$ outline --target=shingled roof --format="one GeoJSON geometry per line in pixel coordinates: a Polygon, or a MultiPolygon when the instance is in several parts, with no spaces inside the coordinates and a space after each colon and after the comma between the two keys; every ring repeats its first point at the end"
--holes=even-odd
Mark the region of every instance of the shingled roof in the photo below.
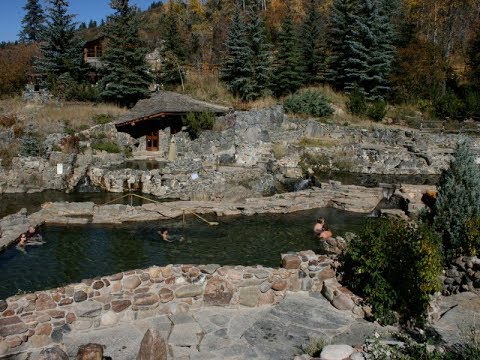
{"type": "Polygon", "coordinates": [[[117,126],[126,124],[135,121],[147,120],[162,115],[182,115],[191,112],[209,112],[217,114],[222,114],[228,112],[229,108],[194,99],[190,96],[168,91],[160,91],[147,99],[140,100],[128,113],[119,117],[115,123],[117,126]]]}

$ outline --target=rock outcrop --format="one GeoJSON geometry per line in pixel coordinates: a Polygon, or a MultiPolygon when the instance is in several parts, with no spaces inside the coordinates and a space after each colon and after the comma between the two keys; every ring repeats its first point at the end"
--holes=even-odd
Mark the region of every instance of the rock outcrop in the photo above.
{"type": "MultiPolygon", "coordinates": [[[[0,168],[0,192],[22,192],[55,189],[72,190],[83,176],[89,176],[93,184],[111,192],[135,190],[161,197],[178,198],[189,200],[239,199],[249,197],[271,195],[282,185],[286,186],[302,177],[307,168],[320,173],[327,171],[340,171],[356,173],[402,175],[423,174],[437,174],[446,167],[459,136],[373,125],[369,129],[321,123],[315,120],[300,120],[287,117],[281,107],[233,113],[218,119],[215,130],[205,131],[193,142],[185,132],[175,134],[177,156],[175,161],[168,161],[165,147],[156,155],[164,164],[157,169],[149,170],[132,169],[124,165],[127,153],[144,154],[144,139],[133,139],[127,134],[117,132],[113,124],[99,125],[78,133],[80,153],[70,152],[64,144],[66,137],[59,134],[50,136],[45,144],[48,149],[45,157],[31,158],[14,158],[11,169],[0,168]],[[120,153],[108,153],[100,150],[94,145],[104,141],[115,144],[120,153]],[[62,173],[57,172],[57,164],[62,164],[62,173]]],[[[169,144],[170,132],[161,132],[162,144],[169,144]]],[[[473,151],[480,154],[480,141],[473,139],[473,151]]],[[[9,133],[4,131],[1,136],[8,138],[9,133]]]]}

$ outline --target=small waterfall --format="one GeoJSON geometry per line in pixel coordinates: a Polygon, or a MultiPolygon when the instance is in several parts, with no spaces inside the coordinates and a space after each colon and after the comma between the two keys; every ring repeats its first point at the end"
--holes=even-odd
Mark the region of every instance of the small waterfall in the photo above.
{"type": "Polygon", "coordinates": [[[294,190],[295,192],[303,190],[309,188],[311,185],[310,179],[304,179],[294,185],[294,190]]]}
{"type": "Polygon", "coordinates": [[[97,192],[101,192],[102,190],[98,187],[91,184],[91,180],[89,176],[87,175],[83,175],[80,179],[77,184],[74,188],[74,192],[84,193],[97,192]]]}

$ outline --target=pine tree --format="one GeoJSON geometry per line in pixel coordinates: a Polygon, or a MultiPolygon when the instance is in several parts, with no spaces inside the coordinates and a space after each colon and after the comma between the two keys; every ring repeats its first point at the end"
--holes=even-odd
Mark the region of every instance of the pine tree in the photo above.
{"type": "MultiPolygon", "coordinates": [[[[383,101],[386,96],[388,96],[390,89],[388,78],[392,70],[392,65],[394,58],[395,50],[393,46],[395,36],[392,24],[389,15],[381,5],[375,1],[369,0],[370,4],[367,8],[368,15],[366,24],[369,24],[371,37],[371,41],[368,45],[369,49],[367,77],[364,87],[368,95],[368,100],[379,101],[383,101]]],[[[393,11],[391,8],[387,10],[393,11]]]]}
{"type": "Polygon", "coordinates": [[[248,7],[246,31],[250,49],[251,58],[250,59],[251,65],[246,68],[251,70],[250,79],[250,92],[243,97],[247,100],[254,100],[260,98],[267,90],[269,86],[271,74],[271,55],[270,46],[266,37],[263,19],[259,14],[258,7],[257,5],[248,7]]]}
{"type": "Polygon", "coordinates": [[[262,17],[258,13],[258,8],[256,5],[249,6],[244,17],[241,16],[240,7],[236,6],[227,41],[227,52],[221,72],[221,79],[226,83],[227,87],[234,95],[238,96],[243,100],[249,101],[257,99],[263,95],[268,88],[270,76],[271,53],[269,45],[267,41],[262,17]]]}
{"type": "Polygon", "coordinates": [[[302,61],[302,54],[299,45],[299,40],[294,27],[292,12],[289,8],[282,25],[282,28],[279,34],[278,45],[278,50],[275,58],[274,67],[274,78],[273,91],[277,97],[294,92],[301,87],[304,81],[304,67],[302,61]]]}
{"type": "Polygon", "coordinates": [[[148,88],[152,81],[152,77],[149,73],[145,58],[147,51],[143,46],[138,33],[140,22],[137,8],[130,6],[128,0],[111,0],[110,5],[115,13],[109,17],[104,29],[104,34],[108,42],[102,61],[104,65],[102,68],[104,76],[101,81],[101,95],[103,99],[126,106],[133,106],[138,100],[148,96],[148,88]]]}
{"type": "Polygon", "coordinates": [[[45,20],[45,16],[42,8],[38,0],[27,0],[26,5],[22,8],[27,12],[22,20],[22,29],[19,35],[20,42],[28,43],[32,42],[36,42],[40,40],[40,35],[44,27],[45,20]]]}
{"type": "Polygon", "coordinates": [[[64,0],[49,0],[51,5],[47,10],[47,23],[45,29],[42,33],[42,43],[40,44],[41,56],[36,60],[35,67],[37,72],[43,75],[44,81],[48,88],[60,94],[66,90],[65,88],[70,82],[82,79],[83,75],[84,67],[82,55],[82,43],[75,33],[76,23],[73,21],[74,15],[67,14],[68,8],[68,2],[64,0]]]}
{"type": "Polygon", "coordinates": [[[82,30],[87,29],[87,26],[85,22],[83,22],[79,25],[78,30],[82,30]]]}
{"type": "Polygon", "coordinates": [[[479,165],[475,163],[475,158],[471,152],[469,144],[463,140],[457,144],[449,169],[443,171],[438,184],[438,194],[433,211],[435,228],[441,233],[444,243],[444,252],[448,259],[459,255],[471,255],[467,253],[469,245],[465,243],[468,236],[467,222],[476,219],[480,216],[480,170],[479,165]]]}
{"type": "Polygon", "coordinates": [[[221,71],[220,76],[221,80],[225,83],[229,91],[245,100],[251,91],[250,81],[249,77],[252,72],[250,60],[252,57],[252,51],[248,42],[247,31],[245,24],[241,16],[240,8],[236,6],[230,27],[226,45],[226,54],[221,71]]]}
{"type": "Polygon", "coordinates": [[[304,84],[312,84],[318,82],[320,79],[320,73],[323,65],[324,59],[322,55],[321,42],[321,31],[320,26],[321,22],[320,15],[317,8],[317,0],[309,0],[307,6],[306,12],[307,12],[302,25],[301,34],[301,47],[305,69],[304,84]]]}
{"type": "Polygon", "coordinates": [[[162,24],[163,42],[160,53],[163,61],[160,78],[160,82],[165,85],[176,85],[184,82],[185,74],[183,68],[186,58],[186,54],[185,47],[177,26],[177,20],[172,9],[162,17],[162,24]]]}
{"type": "Polygon", "coordinates": [[[364,93],[369,100],[383,100],[384,95],[388,93],[389,89],[387,81],[394,55],[392,23],[378,0],[334,0],[330,28],[329,41],[330,55],[328,62],[327,78],[334,87],[340,90],[351,91],[357,85],[360,92],[364,93]]]}

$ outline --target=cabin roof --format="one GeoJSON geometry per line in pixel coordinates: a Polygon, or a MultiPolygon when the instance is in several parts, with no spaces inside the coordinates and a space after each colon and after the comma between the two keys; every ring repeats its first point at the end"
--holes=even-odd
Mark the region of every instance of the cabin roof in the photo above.
{"type": "Polygon", "coordinates": [[[187,95],[169,91],[159,91],[147,99],[140,100],[129,112],[119,117],[115,123],[117,126],[125,125],[129,123],[153,118],[157,116],[168,115],[183,115],[192,112],[208,112],[216,114],[223,114],[228,112],[230,108],[202,101],[193,98],[187,95]]]}

